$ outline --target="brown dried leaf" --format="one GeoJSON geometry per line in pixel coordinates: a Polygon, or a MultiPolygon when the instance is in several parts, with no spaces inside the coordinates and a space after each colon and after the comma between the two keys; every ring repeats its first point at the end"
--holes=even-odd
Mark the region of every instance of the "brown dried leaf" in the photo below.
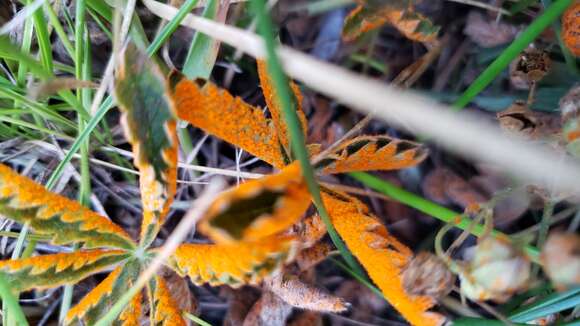
{"type": "Polygon", "coordinates": [[[310,269],[314,267],[324,260],[333,249],[331,245],[323,241],[317,243],[311,247],[304,249],[298,253],[296,258],[296,262],[298,266],[301,271],[305,271],[310,269]]]}
{"type": "Polygon", "coordinates": [[[318,288],[302,282],[298,277],[291,275],[278,275],[267,280],[266,285],[271,291],[287,303],[292,306],[303,309],[325,312],[342,312],[348,309],[349,305],[340,298],[332,295],[318,288]]]}
{"type": "Polygon", "coordinates": [[[470,12],[466,20],[466,25],[464,32],[470,39],[478,45],[484,48],[489,48],[494,47],[511,42],[515,37],[519,31],[519,28],[503,21],[497,21],[489,19],[478,11],[475,10],[470,12]]]}
{"type": "Polygon", "coordinates": [[[284,326],[287,318],[292,313],[292,307],[284,302],[283,300],[273,293],[265,290],[262,296],[253,306],[244,321],[243,326],[284,326]]]}
{"type": "Polygon", "coordinates": [[[572,288],[580,284],[580,237],[578,234],[553,232],[549,236],[541,254],[541,259],[544,270],[550,278],[556,287],[560,291],[572,288]]]}

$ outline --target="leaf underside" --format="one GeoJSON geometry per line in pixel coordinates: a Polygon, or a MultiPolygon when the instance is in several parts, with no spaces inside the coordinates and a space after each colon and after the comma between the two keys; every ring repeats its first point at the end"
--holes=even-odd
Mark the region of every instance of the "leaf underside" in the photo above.
{"type": "Polygon", "coordinates": [[[298,221],[310,205],[310,196],[301,173],[300,165],[296,162],[284,168],[280,173],[266,176],[262,178],[246,182],[219,195],[210,207],[199,225],[200,231],[208,236],[217,243],[229,243],[239,241],[255,241],[284,231],[298,221]]]}
{"type": "Polygon", "coordinates": [[[0,261],[0,272],[3,272],[14,290],[22,292],[33,288],[38,289],[43,289],[56,287],[67,284],[73,284],[91,275],[99,272],[127,258],[128,254],[122,250],[107,250],[96,249],[90,250],[77,251],[72,253],[62,253],[49,255],[45,255],[22,259],[0,261]]]}
{"type": "Polygon", "coordinates": [[[131,249],[135,246],[129,235],[120,227],[104,217],[84,207],[77,202],[48,191],[41,185],[25,177],[20,175],[4,165],[0,164],[0,214],[22,224],[28,223],[37,234],[48,235],[52,236],[52,243],[61,244],[84,243],[86,248],[105,247],[111,247],[127,249],[131,249]]]}
{"type": "Polygon", "coordinates": [[[346,41],[351,41],[357,38],[362,34],[377,28],[387,23],[391,24],[395,28],[408,39],[419,42],[430,42],[436,40],[440,28],[432,23],[429,19],[414,11],[413,6],[413,0],[392,0],[388,1],[374,0],[357,0],[358,6],[346,17],[343,29],[343,39],[346,41]]]}
{"type": "Polygon", "coordinates": [[[360,171],[383,170],[391,170],[402,169],[417,165],[427,157],[427,150],[422,145],[409,141],[396,139],[386,136],[361,136],[350,140],[342,144],[332,153],[328,155],[321,161],[317,164],[316,168],[321,170],[325,174],[329,174],[360,171]]]}
{"type": "MultiPolygon", "coordinates": [[[[272,120],[276,129],[279,141],[287,158],[288,158],[286,163],[291,163],[293,156],[291,152],[289,133],[288,127],[283,118],[282,111],[283,111],[278,99],[279,98],[272,80],[269,76],[266,65],[266,62],[258,59],[257,64],[260,81],[261,86],[268,109],[272,117],[272,120]]],[[[295,109],[301,124],[303,134],[306,136],[308,129],[307,121],[303,111],[302,104],[303,97],[296,83],[290,82],[290,87],[292,91],[291,96],[292,105],[295,109]]]]}
{"type": "Polygon", "coordinates": [[[178,305],[172,296],[165,282],[161,276],[157,276],[154,281],[149,284],[154,284],[153,295],[154,308],[153,325],[168,326],[185,326],[186,324],[178,305]]]}
{"type": "Polygon", "coordinates": [[[172,94],[176,104],[177,112],[179,118],[208,133],[226,141],[244,150],[276,167],[281,168],[287,163],[276,131],[271,120],[266,118],[261,108],[249,105],[238,97],[234,97],[227,91],[219,88],[210,82],[191,81],[174,72],[170,78],[173,86],[172,94]]]}
{"type": "Polygon", "coordinates": [[[266,276],[281,266],[291,253],[292,242],[293,238],[287,237],[271,237],[255,242],[243,242],[228,244],[207,245],[203,244],[184,244],[178,247],[170,261],[170,267],[181,276],[189,276],[193,283],[199,285],[207,283],[213,286],[222,285],[228,285],[235,287],[247,284],[257,284],[266,276]]]}
{"type": "Polygon", "coordinates": [[[91,325],[101,318],[119,298],[119,297],[129,289],[138,276],[139,270],[139,263],[136,261],[129,261],[125,264],[118,267],[112,272],[100,283],[79,301],[68,313],[65,321],[67,325],[73,325],[82,324],[91,325]]]}
{"type": "Polygon", "coordinates": [[[360,201],[343,193],[333,192],[326,190],[323,194],[323,200],[331,218],[332,223],[350,250],[365,268],[369,276],[382,292],[391,305],[401,313],[411,324],[424,326],[429,325],[440,325],[443,321],[442,315],[426,311],[436,303],[432,298],[425,296],[411,296],[404,290],[401,274],[403,269],[412,257],[412,251],[392,236],[376,217],[370,214],[367,207],[360,201]]]}
{"type": "Polygon", "coordinates": [[[134,162],[140,172],[140,187],[144,213],[141,232],[141,242],[145,244],[151,243],[159,230],[167,214],[175,193],[176,187],[177,148],[176,123],[174,103],[169,93],[168,85],[165,77],[157,66],[148,57],[144,51],[139,50],[130,43],[123,52],[123,62],[116,76],[115,94],[123,114],[122,121],[127,139],[132,145],[135,157],[134,162]]]}

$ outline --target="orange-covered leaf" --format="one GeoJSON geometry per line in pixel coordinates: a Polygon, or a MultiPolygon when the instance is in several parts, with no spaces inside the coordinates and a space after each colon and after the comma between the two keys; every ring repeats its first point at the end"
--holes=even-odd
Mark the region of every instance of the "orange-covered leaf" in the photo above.
{"type": "Polygon", "coordinates": [[[212,204],[198,226],[200,231],[208,236],[217,243],[229,243],[239,241],[255,241],[281,232],[287,229],[299,220],[310,205],[310,196],[301,172],[299,162],[296,162],[286,167],[279,173],[266,176],[259,179],[251,180],[220,194],[212,204]]]}
{"type": "MultiPolygon", "coordinates": [[[[292,161],[292,157],[291,152],[288,128],[283,118],[282,111],[282,107],[279,103],[275,87],[267,71],[266,62],[262,60],[258,60],[257,63],[259,76],[262,89],[268,108],[271,114],[274,125],[277,131],[279,141],[280,141],[287,157],[292,161]]],[[[305,136],[307,134],[308,126],[302,107],[302,95],[296,83],[290,82],[290,88],[292,89],[291,98],[292,104],[295,109],[301,124],[302,130],[305,136]]]]}
{"type": "Polygon", "coordinates": [[[364,33],[377,28],[387,23],[398,29],[405,37],[411,40],[421,42],[430,42],[436,40],[439,29],[439,27],[433,24],[429,19],[414,11],[414,0],[356,0],[358,6],[346,17],[343,29],[343,38],[347,41],[352,41],[364,33]]]}
{"type": "Polygon", "coordinates": [[[271,237],[255,242],[242,242],[230,244],[184,244],[179,246],[170,260],[170,267],[183,276],[188,275],[193,283],[199,285],[205,283],[212,285],[229,285],[235,287],[247,284],[257,284],[266,276],[279,268],[293,253],[293,237],[271,237]]]}
{"type": "Polygon", "coordinates": [[[113,247],[130,249],[135,246],[128,234],[121,228],[106,218],[84,207],[77,202],[48,191],[41,185],[17,173],[4,165],[0,164],[0,215],[23,224],[27,223],[39,234],[52,236],[52,243],[57,244],[84,243],[86,248],[105,247],[113,247]]]}
{"type": "Polygon", "coordinates": [[[271,120],[266,118],[262,109],[249,105],[241,99],[233,96],[225,90],[219,88],[210,82],[196,81],[190,81],[175,71],[170,77],[172,85],[172,94],[176,104],[178,117],[186,121],[210,134],[222,139],[279,168],[283,167],[286,162],[284,153],[271,120]]]}
{"type": "MultiPolygon", "coordinates": [[[[91,325],[101,318],[120,297],[124,293],[126,292],[137,277],[139,272],[139,263],[135,261],[131,261],[123,265],[118,267],[112,272],[98,285],[80,300],[67,314],[65,321],[65,325],[73,325],[82,324],[91,325]]],[[[129,318],[122,319],[132,314],[130,309],[136,309],[132,302],[124,311],[121,316],[120,320],[129,320],[129,318]]],[[[137,324],[124,324],[122,325],[139,325],[137,324]]]]}
{"type": "Polygon", "coordinates": [[[167,80],[160,70],[144,51],[139,50],[129,42],[123,53],[123,61],[116,75],[115,94],[123,114],[122,121],[127,139],[132,144],[134,156],[134,164],[140,169],[140,187],[144,213],[141,232],[141,242],[145,244],[151,243],[155,237],[168,212],[176,190],[177,144],[175,109],[173,100],[169,93],[167,80]]]}
{"type": "Polygon", "coordinates": [[[386,136],[361,136],[350,140],[340,145],[334,152],[329,154],[317,164],[316,168],[327,174],[359,171],[382,170],[393,170],[407,168],[416,165],[425,159],[427,155],[427,149],[419,144],[409,141],[396,139],[386,136]]]}
{"type": "Polygon", "coordinates": [[[78,251],[71,253],[63,253],[48,255],[38,256],[22,259],[0,261],[0,272],[3,272],[10,283],[13,289],[22,292],[33,288],[40,289],[51,288],[66,284],[73,284],[91,275],[99,272],[110,266],[115,264],[127,258],[128,254],[124,251],[120,250],[88,250],[78,251]]]}
{"type": "Polygon", "coordinates": [[[154,282],[149,284],[154,284],[153,295],[154,308],[153,325],[170,326],[185,326],[186,322],[182,316],[182,312],[175,300],[172,296],[165,282],[161,276],[157,276],[154,282]]]}
{"type": "Polygon", "coordinates": [[[329,213],[331,220],[337,231],[353,254],[365,268],[372,281],[377,285],[391,305],[401,313],[411,324],[423,326],[443,324],[444,319],[441,315],[427,311],[434,305],[433,299],[426,296],[411,296],[405,291],[401,274],[404,268],[413,256],[412,251],[392,236],[376,217],[370,214],[367,207],[358,200],[343,193],[329,193],[323,193],[323,201],[329,213]]]}

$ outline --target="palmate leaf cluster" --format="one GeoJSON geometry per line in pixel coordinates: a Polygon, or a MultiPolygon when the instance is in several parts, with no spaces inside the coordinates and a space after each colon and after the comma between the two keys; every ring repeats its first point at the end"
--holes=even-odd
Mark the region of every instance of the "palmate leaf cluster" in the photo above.
{"type": "MultiPolygon", "coordinates": [[[[166,265],[180,276],[188,276],[194,284],[231,285],[258,284],[290,260],[303,238],[289,231],[294,224],[312,222],[312,216],[304,217],[311,201],[301,170],[290,149],[287,128],[282,119],[274,88],[262,62],[258,63],[260,79],[270,114],[269,119],[261,109],[250,105],[209,82],[189,81],[176,71],[166,78],[142,51],[129,44],[123,53],[123,62],[116,74],[116,97],[122,112],[122,124],[134,153],[134,162],[140,172],[140,185],[143,214],[140,238],[135,240],[116,224],[73,201],[47,191],[42,186],[0,165],[0,214],[21,223],[28,223],[36,233],[51,235],[54,244],[81,244],[81,249],[72,252],[14,260],[0,261],[0,271],[6,274],[16,290],[41,289],[75,283],[93,274],[111,270],[108,276],[69,311],[66,324],[94,323],[131,287],[158,250],[150,247],[167,217],[176,190],[176,177],[178,142],[176,134],[177,119],[181,119],[258,157],[277,168],[281,172],[250,181],[222,193],[216,198],[200,222],[199,228],[214,244],[181,244],[166,265]]],[[[323,186],[323,200],[336,230],[389,302],[413,325],[440,325],[444,317],[428,311],[435,303],[432,297],[409,295],[403,287],[401,272],[413,256],[411,250],[394,238],[363,203],[339,190],[323,186]]],[[[319,159],[315,165],[319,174],[331,174],[356,171],[400,169],[418,164],[427,156],[426,150],[418,144],[385,136],[362,136],[343,142],[319,159]]],[[[152,324],[177,325],[186,323],[163,277],[158,275],[149,281],[146,292],[136,296],[121,314],[118,324],[135,325],[148,315],[152,324]],[[143,300],[149,300],[150,312],[144,313],[143,300]]],[[[307,121],[301,107],[302,96],[297,86],[292,84],[294,102],[303,130],[307,133],[307,121]]],[[[315,156],[323,152],[319,144],[310,144],[311,155],[315,156]]]]}
{"type": "MultiPolygon", "coordinates": [[[[0,215],[30,226],[35,233],[51,236],[51,243],[63,245],[78,244],[81,248],[72,252],[38,256],[22,259],[0,261],[0,272],[4,273],[15,291],[52,288],[67,284],[74,284],[91,275],[112,270],[107,277],[83,298],[68,313],[65,324],[93,324],[103,316],[122,294],[126,293],[154,256],[157,249],[151,246],[166,218],[175,193],[177,158],[176,114],[174,102],[168,94],[168,84],[166,78],[144,53],[130,44],[123,52],[123,62],[117,71],[115,88],[117,100],[123,113],[122,122],[127,138],[134,148],[135,164],[139,169],[143,217],[139,241],[132,239],[123,229],[108,219],[86,208],[74,201],[48,191],[42,186],[0,164],[0,215]]],[[[195,284],[230,285],[257,284],[267,275],[281,266],[291,252],[294,238],[280,235],[269,227],[267,236],[260,236],[260,229],[251,229],[255,233],[251,241],[224,240],[207,232],[214,244],[182,244],[170,258],[168,267],[182,276],[188,276],[195,284]]],[[[142,300],[146,297],[150,302],[148,315],[152,324],[179,325],[186,323],[163,277],[157,274],[148,284],[146,294],[137,295],[120,315],[117,324],[140,325],[145,317],[142,300]]],[[[288,181],[299,188],[301,181],[300,175],[293,175],[288,181]]],[[[228,220],[221,218],[217,222],[229,224],[228,220]]],[[[277,191],[278,197],[283,198],[285,193],[277,191]]],[[[217,202],[222,207],[230,203],[217,202]]],[[[216,211],[215,204],[210,211],[216,211]]],[[[267,218],[258,221],[263,224],[267,218]]]]}

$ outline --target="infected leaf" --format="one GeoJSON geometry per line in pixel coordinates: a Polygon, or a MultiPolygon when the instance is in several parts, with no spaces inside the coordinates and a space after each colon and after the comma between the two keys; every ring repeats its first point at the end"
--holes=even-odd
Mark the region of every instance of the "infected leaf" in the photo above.
{"type": "MultiPolygon", "coordinates": [[[[98,285],[80,300],[78,304],[71,308],[67,314],[65,322],[66,325],[76,325],[81,323],[89,325],[93,324],[104,315],[119,298],[122,294],[126,292],[138,276],[139,268],[138,262],[133,261],[118,267],[112,272],[98,285]]],[[[136,325],[131,323],[131,317],[138,307],[132,301],[119,318],[124,321],[124,325],[136,325]]]]}
{"type": "Polygon", "coordinates": [[[165,77],[160,70],[148,57],[144,52],[139,50],[130,43],[123,52],[123,62],[116,76],[115,93],[123,113],[122,121],[127,139],[132,145],[135,158],[133,163],[140,169],[140,187],[143,206],[143,217],[141,233],[141,242],[147,244],[152,242],[164,221],[174,197],[176,188],[177,144],[175,110],[175,105],[169,91],[165,77]]]}
{"type": "Polygon", "coordinates": [[[208,283],[213,286],[226,284],[235,287],[245,284],[256,284],[273,271],[279,268],[292,254],[292,238],[286,237],[270,237],[257,242],[242,242],[230,244],[215,245],[197,244],[184,244],[178,247],[170,262],[170,267],[182,276],[187,275],[196,284],[208,283]]]}
{"type": "Polygon", "coordinates": [[[303,282],[296,276],[283,274],[275,276],[268,280],[267,285],[269,289],[283,300],[290,305],[298,308],[324,312],[342,312],[348,309],[348,304],[338,297],[332,295],[318,288],[303,282]]]}
{"type": "Polygon", "coordinates": [[[434,25],[429,19],[414,11],[413,4],[414,0],[355,0],[358,5],[346,18],[343,29],[343,39],[346,41],[353,41],[364,33],[377,28],[387,23],[391,24],[408,39],[419,42],[430,42],[436,40],[440,28],[434,25]]]}
{"type": "Polygon", "coordinates": [[[12,288],[17,291],[22,292],[31,289],[43,289],[56,287],[67,284],[73,284],[83,279],[127,258],[127,252],[120,250],[96,250],[88,250],[78,251],[71,253],[63,253],[39,256],[22,259],[0,261],[0,271],[4,273],[12,288]]]}
{"type": "Polygon", "coordinates": [[[86,248],[107,247],[113,247],[127,249],[134,248],[135,244],[124,230],[106,218],[84,207],[77,202],[48,191],[44,187],[0,164],[0,214],[8,218],[23,224],[27,223],[39,234],[52,236],[52,243],[59,244],[84,243],[86,248]]]}
{"type": "Polygon", "coordinates": [[[317,214],[313,214],[303,218],[298,223],[294,224],[291,230],[290,229],[290,234],[296,235],[300,241],[303,247],[309,248],[314,245],[326,235],[326,227],[321,217],[317,214]]]}
{"type": "Polygon", "coordinates": [[[323,201],[329,213],[331,220],[337,231],[353,254],[357,258],[367,271],[371,279],[381,290],[388,301],[413,325],[441,325],[445,319],[441,315],[426,311],[435,304],[432,298],[425,296],[412,296],[405,291],[401,274],[404,268],[409,262],[412,256],[411,250],[394,238],[380,222],[377,218],[369,213],[367,207],[358,200],[343,193],[323,193],[323,201]]]}
{"type": "Polygon", "coordinates": [[[335,151],[324,158],[316,167],[326,174],[340,173],[357,171],[386,170],[402,169],[416,165],[426,158],[427,154],[427,150],[422,146],[416,143],[404,140],[400,140],[385,136],[361,136],[350,140],[340,145],[335,151]]]}
{"type": "Polygon", "coordinates": [[[314,245],[309,248],[303,249],[298,253],[296,258],[296,262],[298,266],[301,271],[305,271],[310,269],[314,267],[324,260],[332,250],[332,247],[328,243],[320,241],[314,245]]]}
{"type": "MultiPolygon", "coordinates": [[[[257,63],[259,76],[261,85],[269,112],[271,113],[273,122],[277,132],[279,141],[284,149],[286,156],[290,159],[285,163],[289,163],[292,159],[288,127],[283,118],[282,107],[278,101],[278,95],[271,79],[268,74],[266,62],[262,60],[258,60],[257,63]]],[[[296,83],[290,82],[290,87],[292,91],[291,96],[292,105],[295,109],[301,124],[302,131],[306,137],[308,129],[307,121],[302,108],[302,95],[296,83]]]]}
{"type": "Polygon", "coordinates": [[[153,291],[154,295],[155,310],[153,319],[154,325],[167,326],[185,326],[186,322],[182,316],[182,313],[168,289],[166,284],[162,277],[158,276],[155,279],[155,287],[153,291]]]}
{"type": "Polygon", "coordinates": [[[175,99],[178,117],[186,121],[210,134],[218,137],[262,159],[275,167],[282,168],[286,163],[281,145],[271,120],[267,119],[261,109],[248,104],[238,97],[234,97],[227,91],[219,88],[210,82],[191,81],[174,72],[170,77],[172,85],[172,94],[175,99]]]}
{"type": "Polygon", "coordinates": [[[119,321],[122,326],[141,326],[141,318],[143,313],[142,308],[143,297],[143,293],[140,292],[134,296],[119,317],[119,321]]]}
{"type": "Polygon", "coordinates": [[[580,1],[576,1],[571,5],[569,6],[562,16],[562,28],[561,35],[565,45],[570,51],[576,57],[580,56],[580,1]]]}
{"type": "Polygon", "coordinates": [[[294,224],[304,213],[310,205],[310,196],[303,178],[299,163],[295,162],[285,168],[279,173],[246,182],[233,189],[223,192],[213,203],[200,223],[199,230],[218,243],[230,243],[236,241],[255,241],[282,232],[294,224]]]}

